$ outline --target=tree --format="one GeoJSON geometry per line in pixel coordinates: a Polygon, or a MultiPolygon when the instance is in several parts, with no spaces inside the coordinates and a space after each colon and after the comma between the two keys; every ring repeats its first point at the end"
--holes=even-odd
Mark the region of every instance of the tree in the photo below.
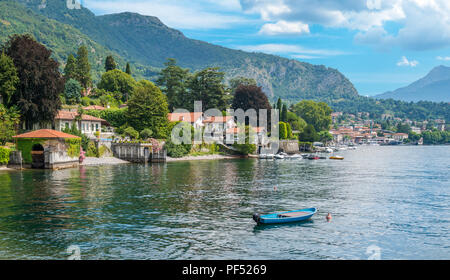
{"type": "Polygon", "coordinates": [[[316,102],[309,100],[304,100],[292,106],[292,111],[298,116],[305,120],[309,124],[313,125],[316,131],[328,131],[330,126],[332,122],[331,115],[332,110],[326,103],[322,102],[316,102]]]}
{"type": "Polygon", "coordinates": [[[257,86],[257,82],[253,79],[240,76],[236,77],[235,77],[229,80],[229,85],[231,93],[235,94],[236,91],[239,86],[257,86]]]}
{"type": "Polygon", "coordinates": [[[102,75],[101,80],[98,85],[97,84],[98,89],[102,89],[115,95],[119,99],[125,102],[129,97],[134,88],[137,84],[135,80],[128,74],[117,69],[106,72],[102,75]]]}
{"type": "Polygon", "coordinates": [[[411,128],[410,125],[406,124],[399,123],[396,128],[398,133],[405,133],[407,134],[411,132],[411,128]]]}
{"type": "Polygon", "coordinates": [[[170,57],[165,64],[166,67],[162,70],[156,83],[160,87],[162,91],[167,97],[169,108],[172,111],[177,108],[186,108],[186,105],[193,107],[193,104],[186,104],[187,100],[187,82],[190,76],[188,69],[184,69],[176,65],[176,60],[170,57]]]}
{"type": "Polygon", "coordinates": [[[154,137],[165,138],[167,134],[166,128],[168,123],[168,119],[167,115],[169,111],[166,97],[157,86],[150,82],[142,79],[138,84],[133,91],[131,97],[128,102],[127,118],[130,125],[136,130],[141,131],[146,128],[151,129],[154,134],[154,137]]]}
{"type": "Polygon", "coordinates": [[[77,79],[77,68],[76,61],[75,57],[71,54],[70,54],[67,59],[66,65],[64,71],[64,73],[66,80],[73,79],[77,79]]]}
{"type": "Polygon", "coordinates": [[[140,138],[144,140],[146,140],[150,138],[153,134],[152,130],[151,130],[147,128],[143,130],[140,133],[140,138]]]}
{"type": "Polygon", "coordinates": [[[306,123],[302,118],[298,117],[295,113],[288,111],[287,114],[287,121],[291,126],[292,129],[296,131],[302,132],[304,128],[305,128],[307,124],[306,123]]]}
{"type": "Polygon", "coordinates": [[[125,73],[129,74],[130,76],[131,74],[131,70],[129,62],[128,64],[127,62],[126,67],[125,73]]]}
{"type": "Polygon", "coordinates": [[[6,54],[11,57],[18,72],[19,82],[16,92],[11,99],[11,103],[17,106],[21,112],[22,119],[25,123],[27,129],[31,129],[33,124],[41,122],[52,122],[61,106],[60,93],[62,93],[64,88],[64,79],[61,75],[57,62],[51,58],[52,52],[42,45],[37,42],[29,35],[13,35],[6,44],[6,54]]]}
{"type": "Polygon", "coordinates": [[[252,129],[248,126],[245,126],[245,143],[243,144],[234,143],[232,146],[239,152],[244,155],[252,154],[255,153],[257,147],[254,143],[256,139],[252,139],[252,137],[250,137],[250,129],[252,129]]]}
{"type": "Polygon", "coordinates": [[[132,127],[127,127],[124,131],[124,135],[131,138],[132,139],[138,139],[139,137],[139,132],[137,131],[132,127]]]}
{"type": "Polygon", "coordinates": [[[281,115],[280,120],[284,122],[287,122],[287,108],[286,104],[283,104],[281,112],[281,115]]]}
{"type": "Polygon", "coordinates": [[[106,57],[105,64],[105,70],[106,72],[116,69],[117,65],[113,57],[113,56],[110,55],[106,57]]]}
{"type": "MultiPolygon", "coordinates": [[[[233,97],[232,107],[234,110],[241,109],[246,111],[250,109],[255,109],[259,117],[258,111],[261,109],[268,109],[268,115],[269,119],[268,124],[270,123],[270,114],[271,106],[266,95],[262,90],[262,88],[255,85],[239,85],[235,91],[234,98],[233,97]]],[[[246,123],[248,126],[248,122],[246,119],[246,123]]]]}
{"type": "Polygon", "coordinates": [[[207,110],[213,108],[223,111],[226,109],[227,102],[227,98],[224,85],[222,82],[225,74],[223,72],[219,72],[219,68],[207,68],[194,74],[190,80],[188,84],[189,94],[185,104],[192,112],[193,110],[194,101],[202,101],[203,110],[207,110]]]}
{"type": "Polygon", "coordinates": [[[333,140],[333,135],[328,131],[322,131],[318,133],[318,137],[320,141],[324,143],[325,145],[329,142],[333,140]]]}
{"type": "Polygon", "coordinates": [[[7,141],[11,141],[13,136],[16,134],[17,127],[19,123],[20,119],[19,111],[14,107],[12,107],[8,109],[2,104],[0,104],[0,146],[1,146],[5,145],[7,141]]]}
{"type": "Polygon", "coordinates": [[[69,79],[65,84],[64,95],[66,99],[67,104],[72,104],[79,103],[81,99],[81,89],[82,91],[81,85],[79,82],[73,79],[69,79]]]}
{"type": "Polygon", "coordinates": [[[315,129],[313,125],[309,124],[305,127],[305,128],[303,132],[299,134],[299,141],[306,142],[314,142],[318,140],[319,140],[319,138],[315,129]]]}
{"type": "Polygon", "coordinates": [[[17,85],[19,84],[19,80],[16,68],[15,68],[13,60],[9,57],[2,51],[0,58],[0,103],[4,103],[7,106],[10,102],[12,97],[16,90],[17,85]]]}
{"type": "Polygon", "coordinates": [[[88,57],[88,51],[86,46],[82,45],[83,46],[80,46],[77,53],[76,66],[76,72],[77,80],[80,82],[84,89],[87,89],[91,84],[91,68],[88,57]]]}
{"type": "Polygon", "coordinates": [[[287,128],[286,123],[283,122],[279,122],[279,138],[284,140],[288,138],[288,132],[287,128]]]}
{"type": "Polygon", "coordinates": [[[278,97],[276,108],[278,111],[280,118],[281,119],[282,103],[281,99],[279,98],[278,97]]]}

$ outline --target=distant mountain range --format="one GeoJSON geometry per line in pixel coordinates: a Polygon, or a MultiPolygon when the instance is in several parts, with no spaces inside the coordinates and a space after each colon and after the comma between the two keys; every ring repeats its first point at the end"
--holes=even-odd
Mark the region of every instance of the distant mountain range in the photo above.
{"type": "Polygon", "coordinates": [[[69,54],[75,53],[80,44],[87,44],[91,51],[90,58],[93,69],[94,81],[98,81],[103,71],[104,60],[108,54],[113,54],[121,69],[124,69],[126,62],[131,62],[134,77],[138,79],[143,78],[154,80],[167,58],[175,58],[181,66],[195,71],[207,67],[220,67],[226,74],[226,79],[243,76],[255,79],[273,101],[279,97],[287,101],[298,101],[302,99],[328,100],[347,99],[358,97],[357,91],[351,82],[337,70],[320,65],[315,65],[272,55],[235,50],[188,38],[180,31],[167,27],[157,18],[128,12],[110,15],[96,16],[86,8],[76,9],[67,9],[65,0],[0,0],[0,43],[6,41],[9,35],[16,33],[29,33],[54,52],[54,57],[63,65],[69,54]]]}
{"type": "Polygon", "coordinates": [[[396,100],[411,101],[415,102],[420,101],[449,102],[450,102],[450,67],[442,66],[442,65],[432,69],[425,77],[405,87],[378,95],[373,96],[378,99],[387,99],[391,98],[396,100]]]}

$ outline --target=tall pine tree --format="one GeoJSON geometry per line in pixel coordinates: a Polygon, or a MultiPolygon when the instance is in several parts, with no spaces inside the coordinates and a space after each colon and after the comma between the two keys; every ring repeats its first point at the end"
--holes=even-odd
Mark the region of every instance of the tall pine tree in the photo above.
{"type": "Polygon", "coordinates": [[[83,45],[79,47],[77,54],[76,67],[77,79],[81,84],[84,89],[87,89],[91,84],[91,68],[88,57],[88,51],[86,46],[83,45]]]}
{"type": "Polygon", "coordinates": [[[106,72],[109,71],[116,69],[117,65],[113,57],[113,56],[110,55],[106,57],[105,66],[105,70],[106,72]]]}
{"type": "Polygon", "coordinates": [[[165,63],[166,68],[162,70],[156,84],[162,88],[162,92],[167,96],[169,106],[169,110],[173,110],[177,108],[182,108],[189,109],[193,108],[193,104],[186,104],[192,101],[187,101],[187,83],[189,76],[189,71],[180,67],[176,65],[176,60],[171,58],[165,63]]]}
{"type": "Polygon", "coordinates": [[[130,76],[131,74],[131,70],[130,65],[127,61],[125,73],[129,74],[130,76]]]}
{"type": "Polygon", "coordinates": [[[72,53],[70,54],[67,59],[67,62],[64,71],[64,73],[66,80],[72,79],[76,79],[77,77],[77,69],[76,60],[72,53]]]}

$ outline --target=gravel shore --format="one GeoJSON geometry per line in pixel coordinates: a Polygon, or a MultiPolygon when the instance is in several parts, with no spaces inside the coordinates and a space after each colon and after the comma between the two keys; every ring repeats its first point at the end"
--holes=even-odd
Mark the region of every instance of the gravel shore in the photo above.
{"type": "Polygon", "coordinates": [[[167,162],[180,161],[202,160],[209,160],[228,159],[233,159],[242,158],[241,156],[221,155],[204,155],[202,156],[188,156],[179,158],[175,158],[167,157],[166,160],[167,162]]]}
{"type": "Polygon", "coordinates": [[[97,157],[86,157],[81,165],[83,166],[90,165],[112,165],[130,163],[127,161],[123,160],[113,157],[95,158],[97,157]]]}

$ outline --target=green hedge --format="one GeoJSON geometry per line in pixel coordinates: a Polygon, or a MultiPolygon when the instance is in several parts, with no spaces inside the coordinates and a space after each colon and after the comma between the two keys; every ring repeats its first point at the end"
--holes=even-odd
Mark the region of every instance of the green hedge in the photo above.
{"type": "Polygon", "coordinates": [[[73,158],[78,157],[79,157],[80,153],[81,139],[67,139],[65,140],[67,147],[67,152],[69,156],[73,158]]]}
{"type": "Polygon", "coordinates": [[[126,124],[127,123],[126,112],[127,108],[122,108],[124,109],[107,109],[99,111],[100,110],[86,110],[85,114],[104,119],[105,120],[112,126],[115,127],[120,127],[126,124]]]}
{"type": "Polygon", "coordinates": [[[30,164],[32,163],[32,158],[31,154],[32,148],[35,144],[39,144],[43,145],[46,140],[45,139],[23,138],[22,139],[18,139],[17,144],[17,150],[21,151],[23,160],[25,163],[30,164]]]}
{"type": "Polygon", "coordinates": [[[1,147],[0,148],[0,165],[7,165],[9,161],[9,158],[11,150],[7,148],[1,147]]]}

